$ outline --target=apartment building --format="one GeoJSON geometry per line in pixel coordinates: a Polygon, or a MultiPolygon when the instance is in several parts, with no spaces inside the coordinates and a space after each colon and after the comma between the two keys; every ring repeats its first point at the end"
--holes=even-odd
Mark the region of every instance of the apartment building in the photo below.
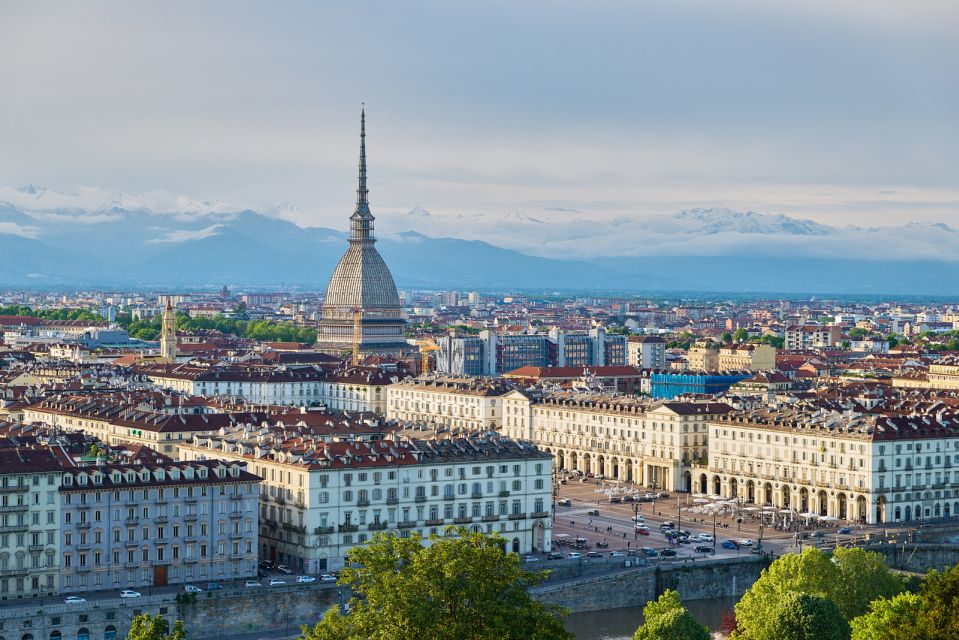
{"type": "Polygon", "coordinates": [[[155,587],[199,581],[231,580],[257,576],[259,478],[246,471],[246,461],[213,461],[181,463],[94,466],[63,469],[59,494],[60,593],[77,593],[107,589],[155,587]]]}
{"type": "Polygon", "coordinates": [[[728,414],[710,421],[710,442],[708,467],[693,470],[693,484],[697,491],[769,506],[797,514],[814,514],[851,522],[888,523],[954,516],[959,512],[959,420],[951,417],[851,415],[803,408],[763,409],[728,414]]]}
{"type": "Polygon", "coordinates": [[[695,371],[757,371],[772,370],[776,368],[776,351],[775,347],[765,344],[720,345],[709,342],[702,342],[690,347],[687,355],[688,369],[695,371]]]}
{"type": "Polygon", "coordinates": [[[251,434],[239,431],[224,435],[197,434],[192,445],[181,448],[181,455],[188,460],[220,459],[249,462],[251,471],[263,479],[260,506],[260,556],[289,566],[296,571],[311,573],[340,569],[350,548],[368,541],[376,532],[391,532],[404,537],[415,531],[426,535],[443,533],[446,526],[463,526],[475,531],[500,534],[506,539],[507,549],[521,553],[551,548],[552,457],[527,444],[498,437],[478,437],[425,440],[398,437],[370,440],[289,436],[280,432],[251,434]]]}
{"type": "Polygon", "coordinates": [[[627,365],[644,369],[666,369],[666,341],[658,336],[629,336],[627,344],[627,365]]]}
{"type": "Polygon", "coordinates": [[[842,328],[838,325],[807,325],[791,325],[786,328],[784,335],[785,340],[784,347],[787,351],[799,351],[832,347],[839,343],[842,328]]]}
{"type": "Polygon", "coordinates": [[[392,420],[470,430],[498,430],[501,425],[501,397],[514,388],[504,381],[485,378],[457,378],[442,376],[434,376],[409,380],[387,387],[386,418],[392,420]]]}
{"type": "Polygon", "coordinates": [[[707,421],[733,409],[724,403],[652,402],[647,399],[572,393],[567,392],[539,395],[516,390],[503,397],[503,433],[509,437],[528,441],[555,457],[556,468],[575,470],[611,479],[675,491],[688,491],[691,487],[689,465],[707,458],[707,421]]]}
{"type": "Polygon", "coordinates": [[[94,437],[109,445],[144,445],[172,458],[178,457],[178,444],[192,440],[193,433],[217,430],[237,424],[256,423],[271,419],[268,413],[168,413],[144,407],[135,397],[131,402],[113,394],[100,397],[76,395],[72,396],[55,396],[25,407],[23,421],[29,424],[40,423],[70,431],[81,431],[94,437]]]}
{"type": "Polygon", "coordinates": [[[494,376],[526,366],[541,367],[576,367],[614,365],[626,366],[626,335],[608,335],[602,327],[583,332],[567,332],[555,328],[546,333],[507,334],[501,335],[486,330],[475,336],[449,335],[434,339],[439,347],[436,358],[438,372],[451,375],[494,376]]]}
{"type": "Polygon", "coordinates": [[[59,525],[59,498],[58,491],[64,458],[47,449],[28,449],[12,448],[0,450],[0,600],[40,597],[55,594],[58,589],[60,543],[58,535],[59,525]]]}
{"type": "Polygon", "coordinates": [[[148,377],[151,382],[159,387],[198,396],[223,396],[250,404],[301,406],[324,405],[336,410],[383,412],[385,408],[385,387],[395,381],[395,377],[377,367],[353,367],[332,371],[310,364],[252,368],[204,366],[186,364],[172,365],[155,364],[140,366],[139,371],[148,377]]]}

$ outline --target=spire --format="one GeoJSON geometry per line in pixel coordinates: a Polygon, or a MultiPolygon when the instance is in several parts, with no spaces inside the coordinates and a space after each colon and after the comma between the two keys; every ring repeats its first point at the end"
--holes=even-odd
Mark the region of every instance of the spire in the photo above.
{"type": "Polygon", "coordinates": [[[364,207],[368,210],[367,168],[366,161],[365,132],[365,105],[361,110],[361,134],[359,163],[358,176],[357,203],[357,209],[364,207]]]}
{"type": "Polygon", "coordinates": [[[374,241],[373,232],[373,217],[370,211],[368,199],[365,134],[365,105],[361,110],[361,135],[358,174],[358,182],[356,206],[351,219],[351,232],[350,241],[370,242],[374,241]]]}

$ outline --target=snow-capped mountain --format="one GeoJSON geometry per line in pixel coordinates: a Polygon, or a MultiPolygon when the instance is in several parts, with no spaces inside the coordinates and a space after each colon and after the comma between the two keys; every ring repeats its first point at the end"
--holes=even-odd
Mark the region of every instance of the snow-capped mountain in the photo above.
{"type": "MultiPolygon", "coordinates": [[[[406,213],[377,212],[378,245],[400,286],[429,288],[664,289],[825,292],[954,293],[959,279],[959,232],[943,223],[912,223],[895,227],[836,227],[785,215],[707,207],[653,216],[606,215],[572,207],[543,207],[492,212],[447,212],[417,207],[406,213]]],[[[172,286],[234,284],[273,286],[280,282],[321,289],[345,247],[347,214],[336,218],[336,229],[296,225],[308,215],[291,203],[256,211],[213,200],[203,200],[157,192],[141,195],[115,194],[89,187],[67,194],[30,185],[16,189],[0,186],[0,284],[7,286],[74,284],[172,286]]]]}

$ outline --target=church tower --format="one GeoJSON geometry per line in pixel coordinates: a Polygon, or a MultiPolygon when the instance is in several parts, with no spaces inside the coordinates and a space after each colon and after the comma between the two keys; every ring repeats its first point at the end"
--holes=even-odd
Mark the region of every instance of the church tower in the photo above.
{"type": "Polygon", "coordinates": [[[162,316],[162,324],[160,340],[160,361],[166,363],[175,363],[176,354],[175,312],[169,299],[162,316]]]}
{"type": "Polygon", "coordinates": [[[339,355],[356,348],[361,354],[380,353],[398,353],[410,348],[405,339],[405,321],[402,314],[402,307],[392,275],[375,246],[374,219],[370,209],[368,197],[364,110],[361,114],[360,148],[356,205],[350,220],[350,233],[348,249],[339,262],[328,284],[322,308],[322,318],[318,327],[316,347],[324,352],[339,355]]]}

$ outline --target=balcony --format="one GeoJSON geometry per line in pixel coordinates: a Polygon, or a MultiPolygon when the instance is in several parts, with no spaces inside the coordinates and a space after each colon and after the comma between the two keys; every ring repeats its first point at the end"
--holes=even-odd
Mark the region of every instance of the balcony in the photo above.
{"type": "Polygon", "coordinates": [[[355,524],[340,524],[338,528],[340,533],[350,533],[359,531],[359,526],[355,524]]]}
{"type": "Polygon", "coordinates": [[[494,514],[495,515],[486,515],[482,516],[482,521],[485,522],[495,522],[499,520],[500,518],[499,516],[494,514]]]}
{"type": "Polygon", "coordinates": [[[25,511],[29,510],[29,504],[24,504],[22,505],[0,505],[0,513],[8,513],[21,511],[25,511]]]}
{"type": "Polygon", "coordinates": [[[76,528],[79,529],[88,529],[92,526],[91,525],[90,521],[81,521],[76,523],[76,528]]]}
{"type": "Polygon", "coordinates": [[[326,535],[333,534],[336,528],[332,526],[322,526],[314,528],[314,535],[326,535]]]}
{"type": "Polygon", "coordinates": [[[243,494],[237,493],[231,493],[228,498],[232,501],[241,501],[243,498],[243,494]]]}
{"type": "Polygon", "coordinates": [[[189,522],[192,521],[197,521],[198,517],[198,515],[194,513],[189,513],[184,516],[183,517],[184,520],[189,522]]]}
{"type": "Polygon", "coordinates": [[[519,520],[526,519],[526,516],[527,517],[525,513],[511,513],[513,514],[509,514],[508,519],[511,520],[519,520]]]}
{"type": "Polygon", "coordinates": [[[549,516],[549,512],[545,511],[539,511],[535,512],[532,512],[530,516],[530,517],[535,519],[538,518],[548,518],[549,516]]]}
{"type": "Polygon", "coordinates": [[[471,499],[481,499],[484,497],[483,496],[482,492],[472,492],[471,495],[471,499]]]}
{"type": "Polygon", "coordinates": [[[386,504],[389,505],[397,505],[399,501],[397,497],[388,497],[386,500],[386,504]]]}
{"type": "Polygon", "coordinates": [[[197,501],[199,499],[195,496],[188,496],[183,499],[184,503],[191,504],[195,504],[197,501]]]}
{"type": "Polygon", "coordinates": [[[368,531],[381,531],[387,529],[387,522],[373,522],[368,525],[368,531]]]}
{"type": "Polygon", "coordinates": [[[416,495],[414,499],[415,503],[424,503],[427,501],[427,497],[424,495],[416,495]]]}
{"type": "Polygon", "coordinates": [[[21,568],[17,569],[12,569],[0,570],[0,577],[15,577],[26,576],[30,570],[26,568],[21,568]]]}
{"type": "Polygon", "coordinates": [[[231,512],[229,515],[230,518],[236,520],[242,519],[244,514],[241,512],[231,512]]]}
{"type": "Polygon", "coordinates": [[[430,519],[425,521],[425,526],[440,526],[444,524],[445,520],[441,518],[436,519],[430,519]]]}
{"type": "Polygon", "coordinates": [[[186,557],[182,559],[182,562],[186,564],[194,564],[199,560],[194,556],[190,557],[186,557]]]}
{"type": "Polygon", "coordinates": [[[417,521],[402,521],[397,524],[397,527],[401,529],[413,528],[417,526],[417,521]]]}
{"type": "Polygon", "coordinates": [[[230,540],[241,540],[243,539],[245,534],[241,533],[238,533],[234,532],[229,535],[230,540]]]}
{"type": "MultiPolygon", "coordinates": [[[[44,551],[45,545],[40,544],[36,545],[32,545],[28,546],[28,552],[39,552],[44,551]]],[[[83,545],[88,548],[89,548],[89,545],[83,545]]],[[[81,548],[78,544],[78,549],[81,548]]]]}
{"type": "Polygon", "coordinates": [[[361,498],[363,499],[358,499],[357,504],[358,507],[366,507],[370,506],[370,500],[367,498],[361,498]]]}
{"type": "Polygon", "coordinates": [[[136,540],[126,540],[124,544],[125,544],[126,547],[138,547],[140,543],[136,540]]]}
{"type": "Polygon", "coordinates": [[[25,532],[29,530],[29,525],[25,524],[11,524],[13,525],[0,526],[0,533],[10,533],[25,532]]]}
{"type": "Polygon", "coordinates": [[[153,521],[157,524],[165,524],[169,521],[169,517],[165,515],[160,515],[162,516],[156,516],[153,521]]]}
{"type": "Polygon", "coordinates": [[[472,523],[472,517],[457,517],[453,519],[453,523],[459,525],[472,523]]]}
{"type": "Polygon", "coordinates": [[[21,493],[29,491],[29,485],[11,485],[7,486],[0,486],[0,493],[21,493]]]}
{"type": "Polygon", "coordinates": [[[134,526],[138,524],[139,524],[140,518],[136,516],[132,517],[130,517],[126,518],[124,522],[126,526],[134,526]]]}
{"type": "Polygon", "coordinates": [[[509,497],[511,492],[503,490],[505,491],[500,491],[498,495],[501,498],[509,497]]]}

